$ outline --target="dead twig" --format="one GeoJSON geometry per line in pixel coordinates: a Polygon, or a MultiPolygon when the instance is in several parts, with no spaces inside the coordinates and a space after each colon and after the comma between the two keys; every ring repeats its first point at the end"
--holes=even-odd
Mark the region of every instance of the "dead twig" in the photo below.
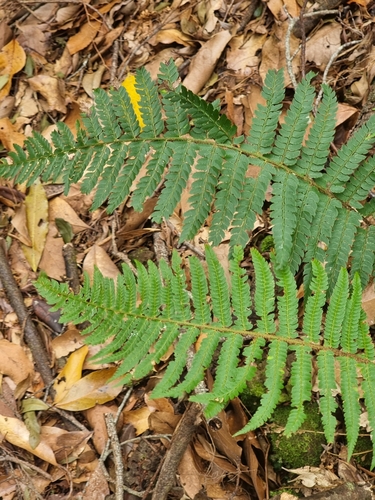
{"type": "Polygon", "coordinates": [[[193,435],[200,423],[200,416],[202,412],[202,406],[196,403],[191,403],[185,412],[174,433],[172,440],[170,449],[166,453],[162,468],[152,496],[152,500],[166,500],[175,480],[176,471],[187,448],[191,441],[193,435]]]}
{"type": "Polygon", "coordinates": [[[4,250],[5,246],[5,242],[1,237],[0,242],[0,279],[6,292],[8,299],[18,318],[20,324],[24,330],[24,337],[30,349],[37,368],[45,384],[50,385],[53,379],[45,347],[31,319],[24,303],[23,298],[11,271],[6,254],[4,250]]]}
{"type": "Polygon", "coordinates": [[[111,445],[112,453],[113,460],[115,465],[115,500],[123,500],[123,482],[124,472],[121,452],[121,448],[117,433],[115,419],[112,413],[106,413],[104,416],[106,424],[108,434],[111,445]]]}

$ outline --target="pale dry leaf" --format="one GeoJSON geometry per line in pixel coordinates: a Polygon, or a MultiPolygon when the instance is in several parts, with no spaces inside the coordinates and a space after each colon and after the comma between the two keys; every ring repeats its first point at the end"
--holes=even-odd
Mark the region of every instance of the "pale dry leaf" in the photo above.
{"type": "Polygon", "coordinates": [[[102,465],[98,465],[94,472],[92,472],[85,486],[84,491],[82,496],[82,500],[103,500],[109,496],[110,492],[107,479],[104,474],[102,465]]]}
{"type": "Polygon", "coordinates": [[[49,278],[60,281],[66,275],[66,268],[63,256],[63,250],[64,242],[60,235],[55,223],[50,221],[49,224],[48,231],[44,247],[41,259],[39,263],[39,268],[46,273],[49,278]]]}
{"type": "Polygon", "coordinates": [[[19,345],[14,344],[5,339],[0,339],[0,374],[9,376],[17,385],[34,374],[34,368],[33,364],[25,353],[24,349],[19,345]]]}
{"type": "Polygon", "coordinates": [[[285,469],[286,471],[291,472],[298,475],[298,477],[292,481],[301,481],[303,485],[309,488],[312,488],[316,486],[322,488],[331,488],[336,485],[339,478],[333,473],[327,469],[315,467],[306,466],[296,469],[285,469]]]}
{"type": "MultiPolygon", "coordinates": [[[[46,54],[49,47],[49,43],[50,34],[47,30],[42,30],[40,26],[34,25],[19,25],[18,28],[21,32],[21,34],[18,38],[20,45],[26,48],[27,46],[27,50],[35,52],[40,56],[44,57],[46,54]]],[[[47,60],[44,59],[46,65],[47,60]]]]}
{"type": "Polygon", "coordinates": [[[183,82],[183,85],[193,92],[198,93],[203,87],[210,77],[223,51],[232,37],[230,30],[224,30],[214,35],[208,42],[203,45],[194,57],[190,65],[189,72],[183,82]]]}
{"type": "Polygon", "coordinates": [[[56,359],[68,356],[72,352],[76,351],[84,345],[84,336],[82,336],[80,332],[74,325],[68,324],[68,326],[64,333],[52,339],[51,345],[56,359]]]}
{"type": "Polygon", "coordinates": [[[33,90],[39,93],[43,96],[47,103],[48,107],[47,111],[58,111],[65,114],[67,110],[65,102],[65,85],[63,80],[46,75],[42,74],[35,76],[28,79],[29,84],[33,90]]]}
{"type": "Polygon", "coordinates": [[[114,279],[116,279],[120,272],[116,265],[112,261],[109,256],[103,248],[98,245],[93,245],[88,253],[85,258],[83,264],[83,271],[87,273],[92,281],[95,267],[97,267],[103,276],[114,279]]]}
{"type": "Polygon", "coordinates": [[[27,117],[32,117],[36,115],[39,110],[37,103],[34,97],[35,93],[31,87],[27,86],[24,90],[24,92],[18,106],[18,112],[20,116],[27,117]]]}
{"type": "Polygon", "coordinates": [[[16,230],[18,234],[18,238],[20,242],[27,246],[32,246],[32,243],[29,234],[27,226],[26,215],[26,208],[24,203],[15,209],[15,214],[12,218],[11,223],[16,230]]]}
{"type": "Polygon", "coordinates": [[[182,486],[187,495],[191,498],[194,498],[201,490],[204,486],[206,482],[205,471],[198,468],[200,462],[197,458],[195,453],[192,449],[191,445],[189,445],[182,458],[178,467],[179,478],[182,486]]]}
{"type": "Polygon", "coordinates": [[[58,218],[63,219],[70,224],[71,224],[74,234],[76,234],[82,231],[90,228],[77,214],[67,201],[61,197],[56,197],[49,202],[49,217],[51,222],[58,218]]]}
{"type": "Polygon", "coordinates": [[[42,440],[34,450],[30,445],[29,440],[30,434],[23,422],[16,418],[5,417],[0,414],[0,432],[8,442],[14,445],[26,450],[32,454],[53,465],[57,465],[54,454],[50,446],[42,440]]]}
{"type": "Polygon", "coordinates": [[[244,44],[244,35],[235,37],[230,41],[229,46],[230,48],[227,54],[227,67],[237,72],[237,74],[244,76],[249,76],[258,68],[260,60],[260,56],[259,54],[268,36],[269,35],[262,35],[254,33],[250,37],[244,44]]]}
{"type": "Polygon", "coordinates": [[[99,88],[101,84],[102,77],[105,71],[106,71],[106,67],[104,65],[100,65],[98,69],[94,72],[92,73],[86,73],[83,78],[82,81],[82,87],[91,98],[94,98],[94,94],[93,90],[99,88]]]}
{"type": "Polygon", "coordinates": [[[30,188],[28,194],[25,199],[27,228],[31,242],[31,247],[23,246],[23,252],[33,271],[36,271],[43,252],[44,247],[48,231],[48,203],[45,191],[39,180],[37,181],[30,188]]]}
{"type": "Polygon", "coordinates": [[[362,297],[362,307],[366,314],[367,318],[367,323],[371,326],[375,324],[375,293],[374,284],[372,283],[367,286],[363,292],[362,297]]]}
{"type": "Polygon", "coordinates": [[[325,25],[312,36],[306,43],[306,60],[314,63],[322,70],[324,70],[331,57],[341,45],[341,38],[342,28],[341,24],[334,22],[325,25]]]}

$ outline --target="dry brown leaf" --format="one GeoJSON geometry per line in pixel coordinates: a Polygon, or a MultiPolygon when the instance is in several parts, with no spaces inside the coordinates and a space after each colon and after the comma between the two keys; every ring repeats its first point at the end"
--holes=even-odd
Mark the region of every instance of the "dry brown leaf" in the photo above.
{"type": "Polygon", "coordinates": [[[38,113],[39,109],[36,101],[34,97],[35,93],[32,88],[25,83],[26,82],[21,82],[20,85],[19,90],[17,93],[17,98],[18,100],[22,92],[22,96],[19,103],[18,110],[19,115],[23,117],[33,117],[38,113]]]}
{"type": "Polygon", "coordinates": [[[73,325],[69,324],[67,328],[64,333],[54,338],[51,343],[54,354],[57,359],[67,356],[72,352],[76,351],[84,345],[84,336],[82,336],[79,330],[73,325]]]}
{"type": "Polygon", "coordinates": [[[179,476],[181,484],[184,489],[186,493],[190,498],[194,498],[201,490],[205,485],[206,481],[206,477],[205,471],[198,468],[200,461],[197,460],[196,455],[191,446],[189,445],[183,456],[178,468],[179,476]]]}
{"type": "MultiPolygon", "coordinates": [[[[108,435],[106,423],[104,417],[105,413],[111,413],[116,416],[118,408],[113,402],[112,404],[102,405],[97,405],[85,411],[85,416],[90,425],[94,432],[93,437],[93,441],[95,448],[100,455],[105,447],[108,440],[108,435]]],[[[123,425],[123,418],[121,414],[119,420],[117,423],[117,428],[121,429],[123,425]]]]}
{"type": "Polygon", "coordinates": [[[5,339],[0,339],[0,374],[9,376],[17,385],[34,374],[34,367],[32,363],[25,353],[24,349],[19,345],[14,344],[5,339]]]}
{"type": "Polygon", "coordinates": [[[114,367],[95,371],[82,378],[71,387],[64,396],[56,405],[58,408],[73,411],[80,411],[88,409],[98,404],[103,404],[116,398],[121,391],[122,387],[118,380],[112,380],[117,368],[114,367]]]}
{"type": "Polygon", "coordinates": [[[57,465],[54,454],[50,446],[42,440],[35,449],[32,449],[29,443],[30,434],[23,422],[16,418],[5,417],[0,414],[0,432],[8,442],[14,445],[26,450],[32,454],[53,465],[57,465]]]}
{"type": "Polygon", "coordinates": [[[94,472],[92,472],[85,486],[84,491],[82,496],[82,500],[102,500],[108,497],[110,493],[108,482],[104,474],[102,465],[101,464],[97,466],[94,472]]]}
{"type": "Polygon", "coordinates": [[[25,137],[23,133],[18,132],[14,124],[7,118],[0,118],[0,140],[4,147],[5,148],[10,151],[14,151],[14,144],[18,144],[22,148],[25,140],[25,137]]]}
{"type": "Polygon", "coordinates": [[[100,28],[102,23],[98,21],[90,21],[89,23],[85,23],[80,29],[79,32],[72,36],[68,41],[66,45],[71,55],[73,55],[87,47],[95,38],[100,28]]]}
{"type": "Polygon", "coordinates": [[[0,77],[4,77],[3,82],[7,82],[0,88],[0,101],[8,95],[11,87],[12,79],[13,75],[20,71],[24,67],[26,60],[26,55],[23,49],[17,40],[11,40],[7,45],[3,47],[0,53],[0,77]]]}
{"type": "Polygon", "coordinates": [[[32,242],[31,242],[27,226],[26,215],[26,208],[24,202],[15,210],[15,214],[13,217],[11,222],[13,227],[15,228],[18,234],[18,238],[20,242],[27,246],[32,246],[32,242]]]}
{"type": "Polygon", "coordinates": [[[94,94],[93,90],[99,88],[101,83],[102,77],[105,71],[106,71],[106,67],[104,65],[100,65],[96,72],[90,73],[86,73],[84,76],[82,80],[82,87],[91,98],[94,98],[94,94]]]}
{"type": "Polygon", "coordinates": [[[34,25],[30,25],[21,24],[17,27],[21,31],[21,35],[18,38],[20,45],[23,46],[34,55],[34,51],[37,54],[38,62],[43,62],[42,59],[44,60],[44,64],[47,64],[47,61],[44,57],[46,54],[49,47],[48,43],[51,35],[48,31],[42,30],[40,26],[34,25]]]}
{"type": "Polygon", "coordinates": [[[371,326],[375,324],[375,291],[374,284],[369,284],[363,292],[362,297],[362,307],[366,313],[367,319],[367,323],[371,326]]]}
{"type": "Polygon", "coordinates": [[[152,412],[148,406],[144,406],[144,407],[129,411],[123,411],[124,423],[128,423],[132,424],[135,429],[137,437],[144,432],[149,429],[149,417],[152,412]]]}
{"type": "Polygon", "coordinates": [[[203,45],[191,61],[189,72],[183,82],[183,85],[193,92],[198,93],[203,87],[210,77],[216,65],[218,60],[228,43],[231,39],[232,35],[229,30],[224,30],[214,35],[208,42],[203,45]]]}
{"type": "Polygon", "coordinates": [[[58,218],[64,219],[67,222],[71,224],[74,234],[76,234],[82,231],[90,228],[77,214],[67,201],[60,197],[56,197],[49,202],[49,216],[51,222],[58,218]]]}
{"type": "Polygon", "coordinates": [[[91,280],[93,279],[94,271],[95,267],[97,267],[103,276],[114,279],[116,279],[120,272],[116,265],[113,262],[103,248],[98,245],[93,245],[86,257],[83,263],[83,271],[88,273],[91,280]]]}
{"type": "Polygon", "coordinates": [[[44,98],[47,102],[48,108],[46,111],[58,111],[65,114],[67,110],[65,102],[65,85],[63,80],[46,75],[41,74],[28,79],[29,84],[33,90],[40,93],[44,98]]]}
{"type": "Polygon", "coordinates": [[[48,203],[45,190],[38,180],[35,184],[30,187],[29,193],[26,197],[25,201],[26,211],[26,221],[31,243],[31,247],[23,245],[23,252],[33,271],[36,271],[43,252],[48,231],[48,203]]]}
{"type": "Polygon", "coordinates": [[[68,458],[72,461],[81,455],[85,448],[88,440],[92,434],[91,432],[81,431],[68,431],[57,427],[47,426],[43,426],[41,432],[42,439],[54,452],[56,459],[59,463],[67,463],[68,458]]]}
{"type": "Polygon", "coordinates": [[[153,37],[149,41],[150,44],[154,46],[158,45],[159,43],[166,44],[170,44],[175,43],[186,46],[190,46],[196,43],[192,37],[183,33],[176,29],[162,29],[153,37]]]}
{"type": "Polygon", "coordinates": [[[306,60],[314,63],[322,70],[324,70],[332,55],[341,46],[341,36],[342,28],[341,24],[334,22],[324,25],[324,26],[313,35],[306,43],[306,60]]]}
{"type": "Polygon", "coordinates": [[[257,70],[260,60],[260,52],[268,36],[267,34],[262,35],[254,33],[244,43],[245,39],[244,35],[233,37],[228,46],[230,47],[227,54],[227,67],[237,72],[237,74],[244,76],[249,76],[257,70]]]}
{"type": "Polygon", "coordinates": [[[338,110],[336,116],[336,127],[342,123],[343,123],[356,113],[358,112],[358,109],[352,106],[346,105],[348,104],[343,104],[339,103],[338,106],[338,110]]]}
{"type": "Polygon", "coordinates": [[[295,479],[301,481],[303,485],[309,488],[317,487],[326,489],[336,486],[339,479],[334,473],[327,469],[322,468],[305,466],[297,469],[285,469],[286,471],[291,472],[299,476],[295,479]]]}
{"type": "Polygon", "coordinates": [[[0,119],[6,118],[10,116],[14,107],[15,103],[15,97],[13,96],[6,96],[0,103],[0,119]]]}
{"type": "Polygon", "coordinates": [[[60,281],[66,275],[66,268],[63,256],[63,248],[64,244],[63,239],[59,236],[59,232],[54,221],[50,221],[47,235],[41,259],[39,263],[39,269],[45,272],[48,277],[60,281]]]}

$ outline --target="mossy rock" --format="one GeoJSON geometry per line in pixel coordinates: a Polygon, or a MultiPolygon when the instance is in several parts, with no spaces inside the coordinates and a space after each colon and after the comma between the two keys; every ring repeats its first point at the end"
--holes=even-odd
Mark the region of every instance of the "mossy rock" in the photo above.
{"type": "Polygon", "coordinates": [[[305,404],[306,419],[299,431],[290,437],[283,436],[282,429],[285,427],[291,408],[287,407],[279,406],[275,411],[272,418],[273,422],[269,436],[271,444],[271,451],[270,458],[276,470],[281,469],[281,467],[290,468],[297,468],[307,466],[320,466],[320,457],[323,450],[322,445],[326,443],[318,407],[317,403],[305,404]],[[272,432],[272,427],[276,429],[282,432],[272,432]]]}

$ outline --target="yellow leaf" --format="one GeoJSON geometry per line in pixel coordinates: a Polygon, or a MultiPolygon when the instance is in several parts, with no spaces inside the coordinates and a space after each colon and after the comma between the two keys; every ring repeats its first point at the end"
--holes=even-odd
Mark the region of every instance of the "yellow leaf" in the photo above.
{"type": "Polygon", "coordinates": [[[29,193],[25,199],[26,213],[26,221],[31,243],[31,247],[22,245],[23,252],[33,271],[36,271],[43,252],[48,231],[48,202],[45,190],[38,180],[35,184],[30,187],[29,193]]]}
{"type": "Polygon", "coordinates": [[[56,465],[55,455],[49,445],[44,442],[43,440],[33,449],[29,442],[30,437],[30,433],[27,429],[24,423],[16,418],[6,417],[0,415],[0,432],[8,442],[12,444],[28,451],[34,455],[51,464],[56,465]]]}
{"type": "Polygon", "coordinates": [[[136,81],[135,75],[129,74],[123,82],[122,85],[127,92],[130,98],[133,109],[137,117],[141,129],[145,126],[140,109],[139,103],[140,101],[140,95],[137,93],[135,85],[136,81]]]}
{"type": "Polygon", "coordinates": [[[72,411],[80,411],[94,407],[97,404],[102,404],[112,400],[121,392],[122,388],[118,380],[111,380],[117,369],[116,367],[113,367],[92,372],[78,381],[67,391],[62,399],[56,405],[58,408],[72,411]]]}
{"type": "Polygon", "coordinates": [[[54,402],[55,404],[61,401],[66,395],[71,387],[77,382],[81,379],[82,373],[82,367],[88,352],[88,346],[86,345],[81,348],[75,351],[70,355],[66,364],[62,370],[59,374],[55,382],[53,387],[55,391],[55,395],[54,402]]]}
{"type": "Polygon", "coordinates": [[[12,40],[6,45],[2,49],[0,53],[0,76],[7,76],[8,80],[3,86],[0,91],[0,101],[9,94],[11,86],[12,80],[12,76],[18,72],[24,67],[26,60],[26,55],[23,49],[17,40],[12,40]]]}

